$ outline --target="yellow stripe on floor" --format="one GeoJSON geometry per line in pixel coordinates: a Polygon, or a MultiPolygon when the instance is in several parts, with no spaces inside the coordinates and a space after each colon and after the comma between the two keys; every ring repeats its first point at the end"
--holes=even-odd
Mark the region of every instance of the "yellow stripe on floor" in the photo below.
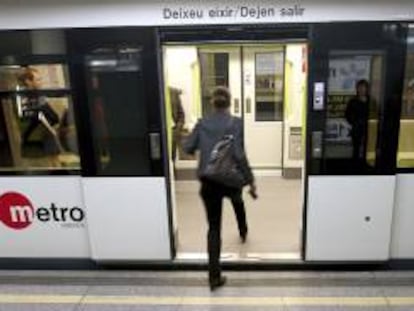
{"type": "Polygon", "coordinates": [[[94,305],[150,305],[154,306],[161,305],[186,305],[191,306],[212,305],[235,306],[279,306],[283,305],[296,306],[359,306],[363,307],[374,306],[414,306],[414,297],[220,297],[216,296],[206,297],[186,296],[182,297],[154,296],[120,296],[110,295],[98,296],[89,295],[85,296],[79,295],[28,295],[6,294],[0,296],[0,304],[75,304],[80,303],[94,305]]]}
{"type": "Polygon", "coordinates": [[[35,304],[37,303],[58,304],[66,304],[79,303],[83,297],[80,295],[0,295],[0,303],[4,303],[25,304],[31,303],[35,304]]]}

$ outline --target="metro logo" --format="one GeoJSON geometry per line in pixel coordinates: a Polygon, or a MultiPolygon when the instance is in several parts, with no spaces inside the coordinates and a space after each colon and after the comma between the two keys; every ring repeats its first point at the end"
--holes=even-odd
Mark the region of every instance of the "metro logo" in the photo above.
{"type": "Polygon", "coordinates": [[[28,228],[35,220],[45,223],[50,222],[55,222],[60,223],[65,226],[71,226],[71,224],[81,224],[85,217],[83,210],[78,207],[74,207],[70,208],[66,207],[58,207],[55,203],[51,203],[49,208],[41,207],[35,209],[29,199],[25,196],[16,192],[7,192],[0,196],[0,221],[4,223],[8,227],[17,230],[28,228]]]}
{"type": "Polygon", "coordinates": [[[11,228],[16,230],[23,229],[31,225],[33,221],[34,215],[34,209],[32,204],[28,198],[21,194],[14,192],[8,192],[0,196],[0,220],[7,226],[11,228]]]}
{"type": "Polygon", "coordinates": [[[15,205],[17,206],[10,206],[11,219],[13,223],[32,223],[33,219],[33,209],[30,205],[19,206],[15,205]]]}

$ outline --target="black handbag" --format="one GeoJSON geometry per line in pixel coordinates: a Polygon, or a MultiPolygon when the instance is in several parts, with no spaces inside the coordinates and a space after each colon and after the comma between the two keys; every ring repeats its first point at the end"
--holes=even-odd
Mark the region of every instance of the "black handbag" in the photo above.
{"type": "Polygon", "coordinates": [[[246,179],[243,175],[240,169],[240,166],[235,155],[234,143],[235,143],[234,135],[230,134],[233,123],[233,119],[232,117],[227,128],[226,132],[223,136],[214,146],[211,152],[205,169],[202,176],[206,179],[231,188],[241,188],[247,184],[246,179]]]}

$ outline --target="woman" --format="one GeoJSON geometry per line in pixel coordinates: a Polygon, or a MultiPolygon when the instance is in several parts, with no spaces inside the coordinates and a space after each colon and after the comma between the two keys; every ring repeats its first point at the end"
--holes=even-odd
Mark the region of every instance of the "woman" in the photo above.
{"type": "Polygon", "coordinates": [[[239,165],[240,171],[245,179],[246,183],[250,185],[250,192],[254,198],[256,195],[256,188],[253,175],[243,148],[243,124],[241,119],[236,117],[232,117],[229,112],[231,97],[227,88],[223,87],[219,87],[214,90],[212,98],[212,104],[215,110],[211,115],[204,118],[198,122],[183,148],[187,153],[194,154],[196,150],[200,151],[198,170],[198,176],[201,182],[201,189],[200,194],[205,206],[209,228],[208,229],[209,279],[210,288],[213,290],[225,284],[226,279],[221,274],[221,270],[219,261],[221,248],[221,232],[222,202],[224,197],[230,198],[234,206],[239,224],[240,235],[243,241],[246,239],[247,231],[247,226],[245,222],[245,216],[244,205],[241,195],[242,189],[225,186],[207,179],[202,175],[207,165],[212,150],[217,142],[225,135],[233,135],[234,139],[234,155],[239,165]]]}
{"type": "Polygon", "coordinates": [[[42,126],[42,139],[43,151],[49,167],[60,167],[59,154],[61,153],[62,149],[54,126],[58,124],[60,120],[58,115],[48,103],[46,98],[42,96],[38,96],[35,92],[41,88],[40,78],[36,69],[27,66],[20,75],[19,78],[19,83],[27,90],[33,91],[33,94],[28,96],[25,101],[23,115],[29,120],[29,124],[23,134],[23,144],[27,144],[31,136],[38,126],[42,126]]]}
{"type": "Polygon", "coordinates": [[[371,97],[369,93],[369,82],[366,80],[359,80],[356,84],[356,95],[348,102],[345,114],[346,120],[351,126],[351,135],[353,147],[353,159],[356,165],[359,164],[363,165],[365,164],[368,130],[368,121],[372,103],[371,97]]]}

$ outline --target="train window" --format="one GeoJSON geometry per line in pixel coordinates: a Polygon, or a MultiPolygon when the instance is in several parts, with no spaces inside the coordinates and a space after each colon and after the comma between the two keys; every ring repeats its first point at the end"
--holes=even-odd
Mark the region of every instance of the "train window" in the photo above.
{"type": "Polygon", "coordinates": [[[0,132],[0,171],[24,171],[77,170],[81,167],[78,152],[77,133],[71,96],[67,74],[67,69],[65,65],[56,63],[57,64],[10,65],[0,66],[0,117],[1,121],[0,132]]]}
{"type": "Polygon", "coordinates": [[[14,65],[0,67],[0,91],[5,92],[10,91],[31,90],[32,85],[27,85],[26,81],[21,80],[24,78],[33,75],[36,90],[68,90],[70,87],[69,83],[67,66],[62,64],[39,64],[41,65],[13,66],[14,65]]]}
{"type": "Polygon", "coordinates": [[[201,69],[202,95],[202,111],[203,115],[209,115],[212,111],[212,107],[210,103],[211,97],[212,92],[215,87],[220,86],[229,86],[229,53],[221,53],[201,52],[199,53],[201,69]]]}
{"type": "Polygon", "coordinates": [[[145,98],[144,80],[142,66],[142,48],[132,46],[124,46],[117,48],[100,48],[95,50],[85,58],[86,73],[88,89],[88,102],[90,113],[90,122],[93,136],[96,171],[97,176],[130,176],[149,175],[151,171],[151,160],[149,152],[147,108],[145,98]]]}
{"type": "Polygon", "coordinates": [[[331,53],[329,61],[329,71],[326,126],[325,135],[325,158],[346,160],[354,167],[375,167],[378,120],[382,96],[383,70],[383,57],[381,53],[357,52],[331,53]]]}
{"type": "Polygon", "coordinates": [[[255,96],[256,106],[255,117],[256,121],[281,121],[283,118],[282,112],[283,100],[284,56],[283,52],[272,52],[268,53],[257,53],[255,56],[255,96]]]}
{"type": "Polygon", "coordinates": [[[407,45],[407,50],[405,74],[404,84],[402,105],[400,121],[399,143],[397,157],[397,168],[414,168],[414,89],[414,29],[410,28],[407,45]]]}

